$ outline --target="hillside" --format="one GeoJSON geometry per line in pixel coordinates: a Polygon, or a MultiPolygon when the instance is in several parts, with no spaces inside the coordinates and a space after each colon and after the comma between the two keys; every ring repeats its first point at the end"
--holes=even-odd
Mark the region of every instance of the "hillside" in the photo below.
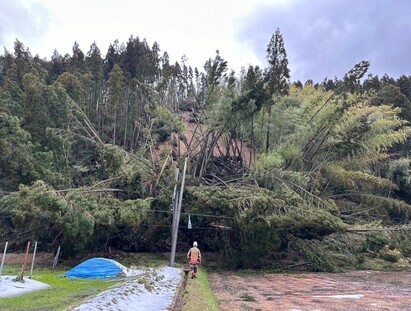
{"type": "Polygon", "coordinates": [[[174,186],[180,187],[181,178],[176,182],[176,167],[182,173],[184,159],[189,158],[177,248],[184,251],[195,240],[201,241],[203,250],[213,252],[218,266],[232,268],[266,268],[303,267],[317,271],[336,271],[352,267],[379,268],[379,259],[392,266],[406,267],[411,251],[409,223],[411,208],[409,143],[411,114],[411,78],[365,77],[370,64],[366,61],[359,62],[342,78],[315,84],[290,81],[287,56],[281,32],[276,30],[267,48],[268,68],[250,66],[238,75],[229,70],[227,62],[217,50],[215,57],[207,60],[202,73],[185,62],[170,64],[165,53],[161,56],[157,48],[148,46],[146,41],[131,37],[125,45],[112,44],[104,57],[94,43],[86,54],[75,43],[72,55],[61,56],[57,51],[50,62],[35,56],[17,39],[13,53],[5,52],[0,58],[0,223],[1,243],[8,241],[13,249],[23,249],[27,241],[37,240],[42,251],[54,251],[60,246],[66,258],[80,253],[113,249],[124,251],[169,251],[172,216],[170,209],[174,186]],[[193,228],[186,227],[189,217],[193,228]]]}

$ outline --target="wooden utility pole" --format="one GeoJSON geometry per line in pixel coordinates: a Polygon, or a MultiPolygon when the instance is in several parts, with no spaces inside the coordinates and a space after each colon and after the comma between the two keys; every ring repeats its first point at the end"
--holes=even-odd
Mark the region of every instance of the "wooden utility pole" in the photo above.
{"type": "Polygon", "coordinates": [[[181,212],[182,200],[184,188],[185,179],[187,163],[187,158],[185,158],[185,159],[182,178],[180,189],[180,194],[178,195],[175,186],[173,197],[176,196],[173,201],[173,219],[172,238],[171,253],[169,265],[170,267],[174,267],[177,241],[180,216],[181,212]]]}
{"type": "Polygon", "coordinates": [[[22,269],[20,273],[16,278],[16,281],[24,282],[24,270],[25,272],[28,257],[30,245],[30,241],[28,241],[25,257],[24,262],[22,266],[22,269]]]}

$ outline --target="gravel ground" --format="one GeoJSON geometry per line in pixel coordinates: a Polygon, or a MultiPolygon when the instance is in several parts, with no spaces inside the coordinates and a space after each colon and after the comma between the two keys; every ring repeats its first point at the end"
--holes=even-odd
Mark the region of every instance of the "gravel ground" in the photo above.
{"type": "Polygon", "coordinates": [[[296,311],[315,310],[325,310],[343,311],[352,310],[364,311],[373,310],[411,310],[411,272],[406,272],[353,271],[345,273],[311,273],[289,274],[243,275],[230,273],[222,274],[210,273],[210,280],[221,311],[236,310],[259,310],[263,311],[282,310],[296,311]]]}

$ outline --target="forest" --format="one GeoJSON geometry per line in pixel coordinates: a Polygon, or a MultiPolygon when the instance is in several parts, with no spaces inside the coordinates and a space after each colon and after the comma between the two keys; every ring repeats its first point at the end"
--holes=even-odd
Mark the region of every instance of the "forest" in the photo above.
{"type": "Polygon", "coordinates": [[[177,248],[185,252],[195,238],[203,251],[218,254],[222,268],[280,268],[304,266],[313,271],[336,271],[340,269],[382,267],[386,264],[407,265],[411,252],[410,216],[411,178],[411,76],[390,77],[368,74],[371,64],[366,60],[356,63],[341,79],[325,77],[323,81],[291,81],[288,60],[281,31],[277,29],[267,44],[265,68],[250,65],[237,74],[218,51],[205,62],[203,68],[192,68],[185,57],[171,64],[167,52],[162,52],[157,41],[150,47],[146,40],[131,36],[126,43],[112,42],[104,56],[94,42],[85,54],[75,42],[71,54],[61,55],[55,50],[50,59],[32,56],[28,47],[16,39],[13,51],[5,50],[0,59],[0,242],[9,241],[13,250],[22,250],[28,240],[37,240],[42,251],[52,251],[61,246],[63,256],[69,257],[82,252],[105,251],[109,248],[129,252],[168,252],[171,246],[172,202],[173,189],[179,186],[184,160],[188,159],[177,248]],[[176,168],[180,169],[180,178],[176,180],[176,168]]]}

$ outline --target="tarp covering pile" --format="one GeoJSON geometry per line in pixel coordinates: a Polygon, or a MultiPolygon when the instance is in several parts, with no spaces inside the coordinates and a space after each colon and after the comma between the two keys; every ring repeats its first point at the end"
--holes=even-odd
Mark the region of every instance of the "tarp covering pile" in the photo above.
{"type": "Polygon", "coordinates": [[[68,271],[64,275],[71,278],[113,278],[128,275],[129,269],[123,266],[114,260],[110,259],[102,258],[93,258],[85,261],[68,271]]]}

